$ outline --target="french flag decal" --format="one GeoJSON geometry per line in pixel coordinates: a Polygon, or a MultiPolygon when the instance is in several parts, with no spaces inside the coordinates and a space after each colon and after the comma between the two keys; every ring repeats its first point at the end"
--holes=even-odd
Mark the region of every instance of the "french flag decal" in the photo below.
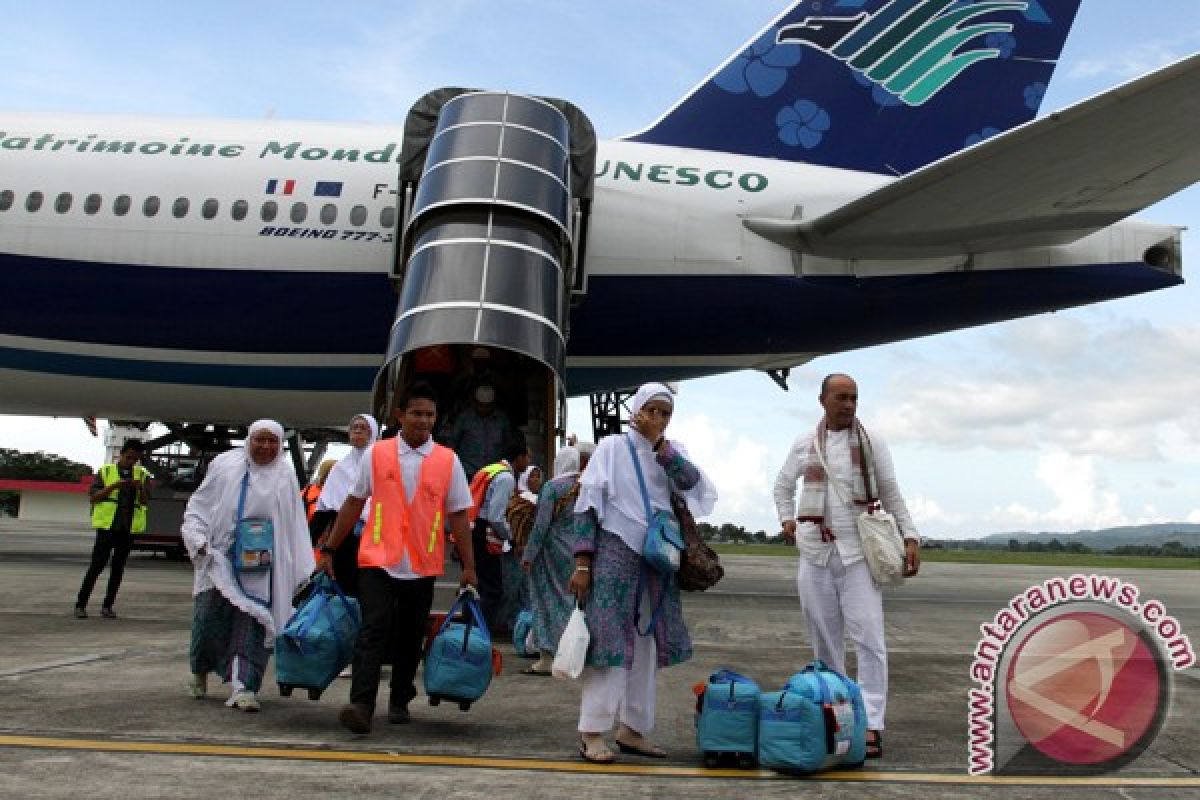
{"type": "Polygon", "coordinates": [[[292,179],[269,179],[266,186],[265,193],[269,195],[277,194],[286,195],[293,195],[295,188],[296,180],[292,179]]]}

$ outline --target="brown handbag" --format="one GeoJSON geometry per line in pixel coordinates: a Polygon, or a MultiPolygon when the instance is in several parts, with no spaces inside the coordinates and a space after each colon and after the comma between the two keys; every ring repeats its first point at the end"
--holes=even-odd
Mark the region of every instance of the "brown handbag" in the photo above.
{"type": "Polygon", "coordinates": [[[671,497],[672,508],[680,524],[684,539],[685,546],[677,576],[679,588],[685,591],[703,591],[713,586],[720,581],[724,573],[717,554],[703,540],[685,500],[680,496],[673,493],[671,497]]]}

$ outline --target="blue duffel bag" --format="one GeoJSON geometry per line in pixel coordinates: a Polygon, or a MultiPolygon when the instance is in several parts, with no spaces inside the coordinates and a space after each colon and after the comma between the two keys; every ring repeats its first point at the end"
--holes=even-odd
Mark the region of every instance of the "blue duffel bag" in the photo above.
{"type": "Polygon", "coordinates": [[[822,661],[815,661],[790,678],[782,691],[761,694],[759,705],[758,754],[761,766],[785,772],[809,774],[840,766],[849,768],[861,766],[866,754],[866,713],[859,687],[851,680],[830,669],[822,661]]]}
{"type": "Polygon", "coordinates": [[[361,614],[357,600],[347,597],[334,580],[322,572],[313,579],[308,595],[276,638],[276,680],[282,696],[289,696],[294,688],[306,688],[311,699],[319,699],[322,692],[352,660],[355,643],[361,623],[361,614]]]}
{"type": "Polygon", "coordinates": [[[493,659],[491,638],[473,591],[463,591],[456,600],[431,642],[425,657],[424,674],[424,689],[431,705],[437,706],[442,700],[458,703],[461,710],[465,711],[484,694],[490,683],[493,672],[493,659]]]}
{"type": "Polygon", "coordinates": [[[513,626],[512,639],[516,653],[519,657],[530,658],[539,658],[539,649],[533,644],[532,637],[533,611],[526,609],[519,612],[513,626]]]}
{"type": "Polygon", "coordinates": [[[747,768],[753,767],[756,760],[760,689],[754,681],[732,670],[724,669],[712,674],[697,701],[696,736],[698,748],[702,751],[705,765],[711,767],[725,765],[747,768]]]}

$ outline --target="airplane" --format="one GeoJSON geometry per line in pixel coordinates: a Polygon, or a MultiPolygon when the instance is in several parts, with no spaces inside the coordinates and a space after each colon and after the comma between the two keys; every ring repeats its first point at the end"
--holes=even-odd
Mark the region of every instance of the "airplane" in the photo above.
{"type": "Polygon", "coordinates": [[[418,354],[445,345],[461,365],[482,345],[526,370],[529,408],[514,408],[519,417],[561,431],[562,397],[753,368],[785,381],[786,370],[818,356],[1167,288],[1182,283],[1181,228],[1130,217],[1200,179],[1200,54],[1188,58],[1065,109],[1034,119],[1079,5],[1077,0],[804,0],[792,3],[648,127],[613,142],[593,142],[585,112],[564,101],[474,90],[441,90],[419,99],[404,126],[0,113],[0,292],[12,301],[0,319],[0,413],[233,423],[269,414],[296,428],[336,427],[366,406],[385,416],[395,382],[416,375],[418,354]]]}

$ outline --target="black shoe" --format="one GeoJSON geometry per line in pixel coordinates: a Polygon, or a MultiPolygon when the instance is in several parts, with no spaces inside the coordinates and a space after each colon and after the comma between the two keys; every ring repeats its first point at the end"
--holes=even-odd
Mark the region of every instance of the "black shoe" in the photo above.
{"type": "Polygon", "coordinates": [[[339,722],[347,729],[357,734],[368,734],[371,730],[373,710],[364,704],[353,703],[343,706],[338,715],[339,722]]]}
{"type": "Polygon", "coordinates": [[[74,610],[74,617],[77,619],[87,619],[88,615],[86,609],[83,607],[77,606],[74,610]]]}
{"type": "Polygon", "coordinates": [[[407,724],[411,722],[411,716],[407,705],[402,706],[396,705],[389,705],[388,714],[388,722],[391,724],[407,724]]]}
{"type": "Polygon", "coordinates": [[[110,607],[102,607],[101,612],[101,617],[108,619],[116,619],[117,615],[114,610],[110,607]]]}

